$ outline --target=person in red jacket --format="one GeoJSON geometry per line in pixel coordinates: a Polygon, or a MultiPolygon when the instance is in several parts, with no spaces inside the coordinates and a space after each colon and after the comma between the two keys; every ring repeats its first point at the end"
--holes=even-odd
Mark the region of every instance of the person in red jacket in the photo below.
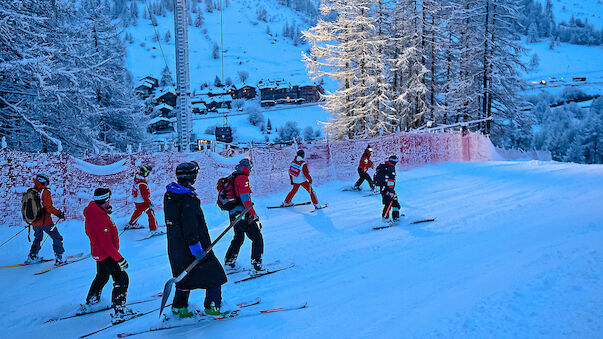
{"type": "Polygon", "coordinates": [[[300,186],[307,190],[309,192],[311,200],[317,210],[322,207],[318,203],[317,197],[312,187],[312,178],[309,172],[308,167],[304,160],[305,154],[304,150],[298,150],[296,157],[291,163],[289,170],[289,175],[291,184],[293,187],[286,197],[285,200],[281,206],[285,207],[293,205],[291,202],[298,190],[300,186]]]}
{"type": "Polygon", "coordinates": [[[148,218],[149,229],[152,235],[158,232],[157,229],[157,222],[153,207],[154,207],[150,199],[150,191],[148,187],[148,183],[146,179],[149,175],[152,169],[152,166],[142,166],[138,174],[135,175],[132,191],[132,196],[134,197],[135,209],[128,224],[125,228],[127,229],[132,228],[143,228],[141,227],[137,227],[138,223],[137,222],[140,216],[146,211],[148,218]]]}
{"type": "Polygon", "coordinates": [[[53,239],[53,248],[55,255],[55,265],[60,265],[66,262],[62,256],[65,251],[63,245],[63,239],[52,219],[51,215],[55,215],[60,219],[64,219],[64,213],[54,207],[50,191],[48,187],[50,183],[49,176],[45,174],[38,174],[34,180],[34,188],[40,195],[41,206],[43,210],[40,218],[31,223],[34,229],[34,239],[32,243],[28,257],[24,263],[31,263],[38,262],[42,260],[38,255],[45,232],[53,239]]]}
{"type": "Polygon", "coordinates": [[[370,158],[372,154],[372,149],[370,145],[368,145],[363,154],[360,160],[357,171],[358,171],[359,177],[353,188],[356,190],[360,190],[360,185],[366,180],[369,184],[371,190],[375,190],[374,184],[371,178],[367,172],[369,168],[373,168],[374,165],[370,158]]]}
{"type": "Polygon", "coordinates": [[[92,305],[99,302],[103,288],[108,281],[110,275],[113,279],[112,304],[114,311],[112,322],[117,323],[127,319],[134,314],[131,309],[126,307],[126,298],[129,282],[129,278],[126,272],[128,265],[127,260],[119,253],[119,240],[117,228],[109,216],[112,209],[110,203],[111,191],[107,188],[97,188],[94,192],[94,198],[84,210],[85,222],[85,231],[90,240],[90,245],[92,258],[96,260],[97,273],[90,287],[86,300],[86,305],[92,305]]]}
{"type": "MultiPolygon", "coordinates": [[[[230,268],[234,268],[239,251],[243,243],[246,235],[252,242],[251,264],[255,271],[259,271],[263,269],[262,264],[262,257],[264,246],[263,237],[261,231],[262,226],[260,222],[257,214],[252,206],[243,219],[234,225],[234,236],[228,249],[225,258],[225,265],[230,268]]],[[[248,159],[242,159],[235,168],[234,177],[234,190],[238,205],[229,211],[231,223],[246,207],[252,204],[251,199],[251,191],[249,183],[249,176],[252,166],[252,162],[248,159]]]]}

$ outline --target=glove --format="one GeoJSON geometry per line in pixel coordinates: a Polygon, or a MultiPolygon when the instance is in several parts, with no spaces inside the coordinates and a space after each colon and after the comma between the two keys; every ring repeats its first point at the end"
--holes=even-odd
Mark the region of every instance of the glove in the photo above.
{"type": "Polygon", "coordinates": [[[258,220],[254,223],[256,223],[256,225],[260,231],[262,228],[262,223],[258,220]]]}
{"type": "Polygon", "coordinates": [[[59,211],[58,216],[57,214],[58,219],[65,219],[65,215],[63,211],[59,211]]]}
{"type": "Polygon", "coordinates": [[[118,262],[117,262],[121,270],[124,271],[127,269],[128,269],[129,265],[125,258],[122,257],[118,262]]]}
{"type": "Polygon", "coordinates": [[[154,208],[154,206],[151,202],[148,207],[148,209],[153,210],[154,208]]]}
{"type": "Polygon", "coordinates": [[[192,255],[195,256],[195,257],[197,261],[201,261],[205,256],[205,252],[202,247],[199,241],[196,244],[192,245],[189,246],[189,251],[190,249],[192,255]]]}

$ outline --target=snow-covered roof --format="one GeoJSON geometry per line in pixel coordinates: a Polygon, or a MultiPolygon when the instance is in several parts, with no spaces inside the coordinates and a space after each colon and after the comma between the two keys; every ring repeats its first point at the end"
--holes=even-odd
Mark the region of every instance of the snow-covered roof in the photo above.
{"type": "Polygon", "coordinates": [[[152,124],[158,123],[156,122],[164,121],[171,122],[171,120],[167,118],[163,117],[156,117],[152,119],[149,122],[150,126],[152,124]]]}
{"type": "Polygon", "coordinates": [[[157,91],[154,97],[155,100],[159,99],[159,98],[168,93],[176,94],[175,89],[172,87],[167,87],[157,91]]]}
{"type": "Polygon", "coordinates": [[[172,110],[175,108],[165,103],[161,103],[163,104],[160,104],[156,106],[155,107],[156,110],[166,109],[168,110],[172,110]]]}
{"type": "Polygon", "coordinates": [[[195,108],[205,108],[207,107],[205,103],[203,102],[194,102],[196,103],[192,103],[192,107],[195,108]]]}
{"type": "Polygon", "coordinates": [[[145,82],[140,83],[138,87],[136,88],[143,87],[151,88],[153,87],[152,83],[150,83],[145,81],[145,82]]]}
{"type": "Polygon", "coordinates": [[[214,99],[218,97],[212,97],[207,94],[199,94],[194,97],[191,98],[191,102],[198,102],[211,103],[212,101],[216,101],[216,99],[214,99]]]}

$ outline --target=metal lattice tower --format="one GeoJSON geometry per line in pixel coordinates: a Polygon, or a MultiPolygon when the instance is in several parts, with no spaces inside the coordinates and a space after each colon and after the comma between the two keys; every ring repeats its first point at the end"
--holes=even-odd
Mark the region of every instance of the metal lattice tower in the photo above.
{"type": "Polygon", "coordinates": [[[188,13],[186,4],[186,0],[174,0],[175,45],[176,59],[176,83],[177,105],[176,104],[177,118],[178,146],[180,152],[187,152],[191,150],[192,141],[192,110],[190,96],[189,54],[188,47],[188,13]]]}

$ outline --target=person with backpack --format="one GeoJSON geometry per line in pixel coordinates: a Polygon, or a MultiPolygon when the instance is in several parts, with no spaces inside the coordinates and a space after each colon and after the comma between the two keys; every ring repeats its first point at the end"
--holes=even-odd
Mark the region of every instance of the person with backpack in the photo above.
{"type": "Polygon", "coordinates": [[[152,170],[152,166],[142,166],[137,174],[135,175],[132,190],[132,195],[134,199],[135,210],[131,217],[126,229],[135,228],[143,228],[138,226],[138,220],[142,214],[146,212],[148,219],[149,228],[151,235],[156,235],[162,232],[157,230],[158,225],[153,207],[154,207],[150,199],[150,192],[148,185],[147,178],[152,170]]]}
{"type": "Polygon", "coordinates": [[[85,224],[85,231],[90,241],[91,256],[96,262],[96,275],[91,284],[86,300],[85,308],[99,302],[103,288],[108,281],[109,277],[113,278],[112,305],[114,312],[111,317],[113,323],[124,321],[134,316],[135,312],[126,306],[126,299],[129,282],[129,277],[126,271],[129,265],[125,258],[119,252],[119,240],[118,231],[110,216],[112,209],[110,204],[111,192],[109,188],[97,188],[94,192],[93,199],[84,210],[85,224]]]}
{"type": "Polygon", "coordinates": [[[205,250],[211,246],[211,240],[202,209],[200,200],[197,196],[194,186],[199,168],[198,164],[193,161],[179,164],[176,169],[177,184],[173,182],[167,185],[164,197],[164,208],[167,231],[167,243],[169,260],[174,278],[179,275],[196,259],[200,262],[187,274],[185,278],[175,284],[176,289],[172,305],[172,314],[179,318],[189,318],[195,315],[194,310],[190,311],[188,302],[191,290],[196,289],[205,289],[206,294],[204,303],[205,313],[211,315],[224,315],[221,294],[221,286],[227,282],[225,271],[212,250],[205,256],[205,250]]]}
{"type": "MultiPolygon", "coordinates": [[[[262,225],[257,214],[252,206],[245,216],[238,222],[234,226],[234,236],[228,249],[225,256],[225,265],[232,269],[235,268],[238,254],[246,236],[252,241],[251,258],[251,262],[252,268],[256,271],[263,271],[262,258],[264,247],[263,237],[261,231],[262,225]]],[[[225,196],[234,197],[231,210],[229,208],[229,218],[232,223],[244,209],[252,204],[251,197],[251,191],[249,181],[249,175],[253,165],[251,160],[245,158],[241,160],[228,180],[230,183],[226,185],[219,195],[225,196]],[[225,190],[232,191],[226,193],[225,190]]]]}
{"type": "Polygon", "coordinates": [[[323,208],[318,203],[317,197],[312,187],[312,178],[309,172],[308,167],[304,159],[306,153],[302,150],[298,150],[296,156],[290,165],[289,170],[290,183],[293,187],[286,197],[284,201],[281,205],[283,207],[293,206],[292,200],[301,185],[310,195],[311,200],[317,210],[318,209],[323,208]]]}
{"type": "Polygon", "coordinates": [[[65,219],[64,212],[59,210],[54,207],[50,190],[48,187],[50,183],[49,175],[43,174],[38,174],[34,180],[34,187],[27,192],[24,197],[24,201],[22,206],[25,211],[22,211],[24,216],[28,214],[32,217],[29,221],[34,230],[34,239],[31,246],[29,254],[24,263],[28,264],[42,261],[43,259],[37,255],[41,248],[41,243],[46,232],[53,240],[53,248],[55,255],[55,266],[66,264],[63,254],[65,251],[63,245],[63,239],[52,219],[51,215],[55,215],[60,219],[65,219]]]}
{"type": "Polygon", "coordinates": [[[374,179],[375,185],[379,186],[382,197],[382,202],[384,206],[382,214],[382,219],[389,219],[389,213],[391,209],[392,219],[395,222],[399,221],[400,212],[400,205],[395,190],[395,182],[396,176],[395,167],[398,161],[398,157],[392,154],[386,162],[381,164],[377,167],[374,179]]]}
{"type": "Polygon", "coordinates": [[[371,178],[367,172],[369,168],[373,168],[374,165],[370,158],[372,153],[372,149],[370,145],[368,145],[363,154],[361,158],[357,169],[359,176],[359,178],[352,189],[356,190],[360,190],[360,185],[366,180],[369,184],[371,190],[375,190],[375,187],[371,178]]]}

